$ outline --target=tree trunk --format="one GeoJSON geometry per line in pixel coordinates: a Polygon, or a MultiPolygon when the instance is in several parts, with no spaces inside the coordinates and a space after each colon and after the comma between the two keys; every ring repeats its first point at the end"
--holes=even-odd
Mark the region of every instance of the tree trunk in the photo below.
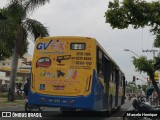
{"type": "Polygon", "coordinates": [[[15,41],[14,52],[13,51],[12,64],[11,68],[10,81],[9,86],[8,97],[8,101],[14,101],[14,97],[15,85],[17,70],[18,62],[19,55],[17,53],[17,47],[18,43],[17,42],[19,41],[15,41]]]}
{"type": "Polygon", "coordinates": [[[160,90],[157,84],[154,79],[154,74],[153,70],[150,70],[149,72],[150,78],[155,89],[158,95],[159,101],[160,103],[160,90]]]}
{"type": "Polygon", "coordinates": [[[23,28],[20,24],[18,30],[17,34],[17,38],[15,42],[14,51],[13,53],[12,64],[11,68],[10,81],[8,95],[8,101],[14,101],[14,96],[15,86],[16,76],[17,74],[18,60],[22,46],[23,46],[23,28]]]}

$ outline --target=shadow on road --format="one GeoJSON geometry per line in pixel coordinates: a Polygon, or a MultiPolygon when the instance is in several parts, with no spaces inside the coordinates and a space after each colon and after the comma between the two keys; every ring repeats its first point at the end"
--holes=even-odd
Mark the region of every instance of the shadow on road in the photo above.
{"type": "Polygon", "coordinates": [[[54,113],[55,114],[49,117],[43,118],[46,120],[54,120],[52,119],[57,120],[61,120],[59,119],[64,120],[64,119],[67,120],[78,120],[76,119],[80,120],[78,119],[83,120],[81,119],[86,120],[95,119],[95,120],[99,119],[97,120],[103,120],[107,118],[105,117],[104,117],[103,113],[97,112],[85,112],[79,111],[81,112],[68,112],[62,113],[60,112],[56,114],[54,113]]]}
{"type": "Polygon", "coordinates": [[[108,112],[99,112],[91,111],[93,112],[89,111],[77,111],[75,112],[63,112],[65,113],[57,112],[52,112],[54,113],[47,112],[43,115],[46,116],[47,116],[47,120],[52,120],[50,119],[54,118],[54,120],[57,118],[57,120],[59,120],[59,118],[82,118],[80,119],[85,118],[93,118],[91,119],[95,118],[95,119],[99,118],[97,119],[102,120],[112,116],[116,117],[120,117],[123,115],[121,114],[120,114],[117,116],[117,111],[114,111],[110,116],[108,112]]]}

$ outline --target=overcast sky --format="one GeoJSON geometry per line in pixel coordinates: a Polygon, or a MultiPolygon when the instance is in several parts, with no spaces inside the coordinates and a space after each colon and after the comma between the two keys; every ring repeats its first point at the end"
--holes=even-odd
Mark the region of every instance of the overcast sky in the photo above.
{"type": "MultiPolygon", "coordinates": [[[[107,9],[109,0],[50,0],[50,3],[46,4],[46,5],[39,8],[30,16],[29,17],[37,20],[44,24],[48,29],[51,37],[52,36],[80,36],[93,37],[97,39],[97,40],[104,48],[120,67],[122,69],[126,76],[127,80],[132,80],[133,76],[136,76],[144,80],[143,76],[136,72],[134,66],[133,66],[131,57],[135,55],[133,53],[124,51],[124,49],[129,49],[135,52],[136,54],[141,55],[145,55],[149,58],[153,58],[153,54],[149,53],[142,53],[142,49],[153,49],[153,42],[154,36],[149,32],[149,28],[139,29],[134,29],[131,27],[128,28],[123,30],[113,29],[111,27],[108,23],[105,23],[105,18],[104,16],[107,9]]],[[[30,54],[33,54],[33,48],[34,44],[29,39],[30,43],[29,50],[28,50],[30,54]]],[[[5,5],[7,0],[0,0],[0,7],[4,6],[5,5]]]]}

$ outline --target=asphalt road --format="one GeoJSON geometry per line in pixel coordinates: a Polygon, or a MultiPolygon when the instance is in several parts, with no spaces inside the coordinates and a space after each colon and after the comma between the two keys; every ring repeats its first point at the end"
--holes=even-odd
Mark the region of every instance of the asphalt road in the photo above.
{"type": "MultiPolygon", "coordinates": [[[[46,117],[47,115],[47,117],[30,118],[26,117],[20,118],[21,117],[16,118],[18,117],[13,118],[15,117],[9,118],[0,118],[0,120],[76,120],[74,119],[79,120],[92,120],[90,119],[95,120],[123,120],[122,117],[123,113],[129,109],[131,108],[132,99],[131,101],[127,101],[127,99],[125,103],[121,108],[120,111],[113,112],[111,116],[110,117],[106,116],[104,116],[104,113],[92,112],[78,112],[66,113],[64,114],[60,112],[59,108],[52,108],[46,107],[45,106],[44,111],[48,111],[49,112],[42,113],[42,117],[44,113],[46,117]]],[[[11,111],[24,112],[24,106],[20,105],[22,106],[3,107],[1,107],[0,110],[1,112],[6,111],[11,111]]]]}

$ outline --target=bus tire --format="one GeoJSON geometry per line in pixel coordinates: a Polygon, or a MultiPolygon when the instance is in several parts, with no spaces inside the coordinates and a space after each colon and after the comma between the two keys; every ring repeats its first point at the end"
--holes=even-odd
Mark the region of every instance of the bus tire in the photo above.
{"type": "Polygon", "coordinates": [[[31,107],[28,103],[25,103],[25,112],[31,112],[32,108],[31,107]]]}

